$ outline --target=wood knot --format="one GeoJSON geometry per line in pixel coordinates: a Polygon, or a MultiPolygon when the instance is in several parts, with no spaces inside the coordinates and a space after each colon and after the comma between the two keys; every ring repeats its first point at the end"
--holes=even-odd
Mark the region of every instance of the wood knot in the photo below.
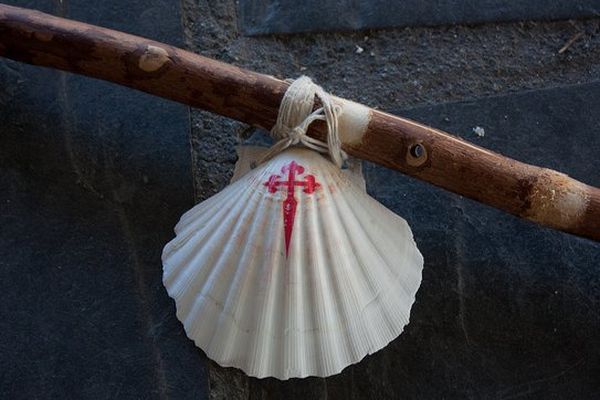
{"type": "Polygon", "coordinates": [[[406,159],[406,163],[411,166],[416,167],[422,166],[428,159],[428,153],[426,147],[420,142],[414,142],[409,144],[407,148],[406,159]]]}
{"type": "Polygon", "coordinates": [[[548,169],[543,169],[543,171],[529,190],[528,201],[531,207],[526,211],[525,216],[530,220],[561,229],[567,228],[578,224],[580,219],[585,213],[589,200],[588,194],[585,185],[571,178],[564,174],[548,169]]]}
{"type": "Polygon", "coordinates": [[[162,67],[170,59],[168,52],[164,49],[160,47],[152,45],[148,45],[144,52],[139,59],[138,65],[140,69],[146,72],[152,72],[156,71],[162,67]]]}

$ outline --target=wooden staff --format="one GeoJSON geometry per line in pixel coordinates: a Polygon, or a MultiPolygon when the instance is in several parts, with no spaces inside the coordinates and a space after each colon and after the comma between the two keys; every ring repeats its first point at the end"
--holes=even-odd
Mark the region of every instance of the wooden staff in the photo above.
{"type": "MultiPolygon", "coordinates": [[[[0,56],[36,65],[51,67],[113,82],[242,121],[253,126],[270,129],[276,121],[279,104],[289,84],[273,77],[246,70],[144,38],[52,16],[39,12],[0,4],[0,56]]],[[[600,241],[600,189],[582,183],[554,170],[534,166],[510,159],[427,126],[341,99],[335,98],[344,110],[340,122],[344,150],[351,155],[391,168],[520,217],[566,232],[600,241]]],[[[325,139],[325,127],[315,123],[308,134],[321,140],[325,139]]]]}

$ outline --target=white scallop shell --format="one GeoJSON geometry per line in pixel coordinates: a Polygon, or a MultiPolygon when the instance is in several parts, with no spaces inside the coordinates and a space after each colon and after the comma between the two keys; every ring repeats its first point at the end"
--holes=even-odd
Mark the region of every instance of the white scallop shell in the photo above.
{"type": "Polygon", "coordinates": [[[177,315],[184,325],[187,335],[214,360],[221,365],[240,368],[250,376],[286,379],[294,377],[329,376],[381,349],[400,334],[409,320],[410,310],[420,283],[423,260],[406,221],[375,201],[333,164],[314,151],[292,147],[246,174],[217,194],[184,214],[175,229],[177,237],[167,244],[163,251],[164,284],[169,294],[176,301],[177,315]],[[291,195],[297,202],[287,253],[284,219],[291,220],[283,210],[289,191],[283,182],[288,178],[291,161],[304,168],[296,168],[295,182],[308,182],[314,177],[315,186],[294,187],[291,195]]]}

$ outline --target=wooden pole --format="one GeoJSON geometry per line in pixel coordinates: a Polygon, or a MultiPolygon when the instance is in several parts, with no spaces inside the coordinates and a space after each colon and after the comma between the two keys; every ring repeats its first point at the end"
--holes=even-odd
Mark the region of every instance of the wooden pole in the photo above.
{"type": "MultiPolygon", "coordinates": [[[[40,12],[0,4],[0,56],[31,64],[55,68],[113,82],[232,118],[259,127],[270,129],[275,122],[280,101],[289,84],[273,77],[246,70],[147,39],[49,15],[40,12]]],[[[350,154],[402,172],[451,191],[513,214],[559,230],[600,241],[600,189],[582,183],[554,170],[537,167],[507,158],[430,127],[341,99],[335,99],[343,108],[342,121],[344,149],[350,154]]],[[[316,123],[308,134],[324,140],[325,127],[316,123]]]]}

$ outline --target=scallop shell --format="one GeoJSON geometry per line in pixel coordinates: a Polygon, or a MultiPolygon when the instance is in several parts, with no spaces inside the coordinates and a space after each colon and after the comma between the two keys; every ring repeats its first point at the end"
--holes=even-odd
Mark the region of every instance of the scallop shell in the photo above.
{"type": "Polygon", "coordinates": [[[329,376],[381,349],[400,334],[409,320],[410,310],[420,283],[423,260],[406,221],[387,209],[372,198],[346,174],[316,152],[301,148],[290,148],[264,164],[248,172],[222,191],[185,213],[175,228],[176,236],[163,250],[163,282],[169,294],[176,302],[177,314],[188,336],[215,361],[221,365],[240,368],[250,376],[285,378],[313,376],[329,376]]]}

